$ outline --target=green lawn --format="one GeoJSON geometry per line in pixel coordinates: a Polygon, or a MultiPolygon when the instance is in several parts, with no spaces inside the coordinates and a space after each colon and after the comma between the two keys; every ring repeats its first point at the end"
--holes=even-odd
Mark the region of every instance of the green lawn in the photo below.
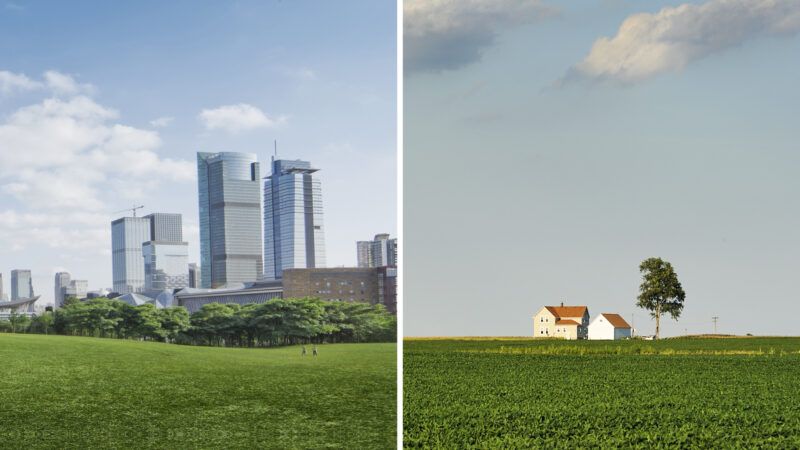
{"type": "Polygon", "coordinates": [[[265,448],[392,448],[396,441],[396,346],[392,344],[343,344],[319,346],[320,357],[301,357],[299,347],[262,349],[213,348],[106,339],[57,336],[0,334],[0,446],[7,448],[265,448]]]}
{"type": "Polygon", "coordinates": [[[583,342],[516,340],[406,340],[404,347],[404,437],[405,447],[474,448],[800,448],[800,338],[735,338],[727,339],[674,339],[658,341],[583,342]]]}

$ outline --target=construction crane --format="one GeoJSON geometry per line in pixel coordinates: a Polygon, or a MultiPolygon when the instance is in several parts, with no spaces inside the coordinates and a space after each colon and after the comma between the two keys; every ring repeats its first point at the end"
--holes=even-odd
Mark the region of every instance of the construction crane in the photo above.
{"type": "Polygon", "coordinates": [[[136,218],[136,210],[141,209],[145,206],[143,205],[137,206],[134,204],[135,205],[131,208],[124,209],[119,211],[116,211],[112,214],[116,214],[124,212],[131,211],[134,218],[135,216],[136,218]]]}

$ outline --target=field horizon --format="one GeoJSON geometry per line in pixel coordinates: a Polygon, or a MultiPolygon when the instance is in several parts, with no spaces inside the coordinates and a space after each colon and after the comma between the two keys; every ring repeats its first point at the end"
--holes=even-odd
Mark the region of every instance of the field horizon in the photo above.
{"type": "Polygon", "coordinates": [[[128,340],[56,335],[0,334],[0,420],[4,425],[0,432],[5,447],[40,448],[67,447],[186,448],[190,447],[345,448],[353,443],[364,448],[383,448],[394,445],[396,417],[396,343],[319,344],[319,357],[301,356],[300,346],[269,348],[234,348],[191,346],[128,340]]]}
{"type": "Polygon", "coordinates": [[[408,448],[552,448],[556,447],[641,448],[796,448],[800,446],[800,410],[795,405],[800,386],[800,337],[708,337],[607,341],[548,339],[407,339],[404,348],[404,446],[408,448]]]}

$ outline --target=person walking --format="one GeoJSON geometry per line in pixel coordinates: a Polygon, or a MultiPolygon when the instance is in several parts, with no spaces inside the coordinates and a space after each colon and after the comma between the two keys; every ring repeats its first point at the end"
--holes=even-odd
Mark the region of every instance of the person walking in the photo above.
{"type": "Polygon", "coordinates": [[[312,349],[312,353],[314,357],[318,356],[317,346],[315,344],[312,349]]]}
{"type": "Polygon", "coordinates": [[[307,353],[305,345],[302,346],[302,351],[301,356],[306,356],[307,353]]]}

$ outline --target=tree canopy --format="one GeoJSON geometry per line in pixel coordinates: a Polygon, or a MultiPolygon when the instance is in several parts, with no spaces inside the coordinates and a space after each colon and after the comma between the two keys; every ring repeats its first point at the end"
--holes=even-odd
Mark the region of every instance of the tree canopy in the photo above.
{"type": "Polygon", "coordinates": [[[685,299],[685,293],[671,264],[659,258],[648,258],[640,264],[639,269],[642,274],[643,280],[640,286],[640,291],[637,301],[637,306],[650,311],[651,316],[655,318],[656,322],[655,338],[660,336],[660,317],[664,314],[669,314],[675,321],[679,318],[683,308],[685,299]]]}
{"type": "Polygon", "coordinates": [[[274,346],[304,343],[341,342],[379,342],[394,341],[396,334],[396,318],[387,312],[384,306],[353,302],[332,302],[311,298],[271,300],[265,303],[247,305],[212,303],[205,305],[191,316],[184,307],[158,309],[152,304],[133,306],[116,299],[96,298],[85,301],[69,301],[61,308],[34,318],[32,322],[27,317],[14,315],[6,326],[0,320],[0,331],[50,333],[160,341],[197,345],[232,346],[274,346]]]}

